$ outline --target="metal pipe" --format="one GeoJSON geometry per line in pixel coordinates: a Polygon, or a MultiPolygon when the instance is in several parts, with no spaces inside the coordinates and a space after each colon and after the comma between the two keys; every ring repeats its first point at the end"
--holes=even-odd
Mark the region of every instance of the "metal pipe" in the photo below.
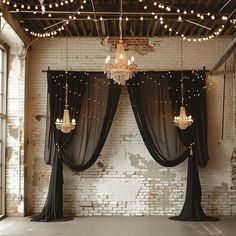
{"type": "MultiPolygon", "coordinates": [[[[8,11],[11,13],[18,13],[16,14],[23,13],[33,13],[40,14],[42,13],[41,10],[21,10],[19,11],[13,10],[8,11]]],[[[120,11],[113,12],[107,11],[96,11],[96,15],[118,15],[118,16],[120,15],[120,11]]],[[[125,15],[147,15],[152,16],[151,12],[127,12],[123,11],[122,14],[125,15]]],[[[65,10],[59,11],[47,10],[46,13],[57,14],[71,14],[75,12],[76,11],[71,11],[65,10]]],[[[155,12],[155,15],[158,15],[163,16],[168,15],[179,16],[179,13],[173,12],[155,12]]],[[[82,11],[80,12],[81,16],[83,14],[87,15],[90,14],[92,15],[95,12],[91,11],[82,11]]],[[[191,13],[187,14],[184,16],[193,16],[193,14],[189,14],[191,13]]],[[[197,18],[195,17],[194,17],[195,19],[197,18]]],[[[201,14],[200,12],[199,14],[201,14]]],[[[204,14],[203,12],[202,14],[204,14]]],[[[222,13],[221,15],[223,15],[222,13]]]]}
{"type": "Polygon", "coordinates": [[[211,74],[215,71],[220,68],[220,67],[231,55],[234,51],[234,50],[236,47],[236,36],[227,47],[223,53],[219,58],[211,70],[210,73],[211,74]]]}
{"type": "Polygon", "coordinates": [[[193,24],[206,29],[210,30],[212,29],[208,27],[198,23],[194,22],[190,20],[185,19],[186,22],[193,24]]]}
{"type": "Polygon", "coordinates": [[[95,24],[98,35],[98,37],[100,37],[100,33],[99,29],[98,24],[96,13],[96,12],[93,0],[91,0],[91,3],[93,11],[95,24]]]}
{"type": "Polygon", "coordinates": [[[219,13],[223,12],[221,11],[233,0],[228,0],[228,2],[226,2],[220,10],[219,13]]]}

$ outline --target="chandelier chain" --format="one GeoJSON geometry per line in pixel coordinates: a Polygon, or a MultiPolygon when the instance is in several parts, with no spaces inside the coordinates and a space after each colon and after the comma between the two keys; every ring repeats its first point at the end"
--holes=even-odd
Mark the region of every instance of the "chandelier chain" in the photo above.
{"type": "Polygon", "coordinates": [[[181,86],[181,106],[184,106],[184,86],[183,81],[184,77],[183,66],[183,44],[181,39],[181,80],[180,78],[181,86]]]}
{"type": "Polygon", "coordinates": [[[68,71],[66,71],[66,75],[65,88],[65,106],[67,109],[68,105],[68,71]]]}
{"type": "Polygon", "coordinates": [[[68,32],[66,35],[66,70],[65,74],[66,72],[65,89],[65,106],[67,109],[68,105],[68,32]]]}
{"type": "Polygon", "coordinates": [[[181,105],[180,109],[179,116],[175,116],[174,119],[174,124],[179,127],[179,128],[183,130],[192,125],[193,121],[192,117],[191,116],[187,116],[185,107],[184,106],[184,86],[183,79],[184,81],[183,68],[183,52],[182,39],[181,41],[181,76],[180,80],[181,86],[181,105]]]}
{"type": "Polygon", "coordinates": [[[123,36],[122,27],[122,15],[123,9],[122,0],[120,0],[120,11],[119,26],[120,35],[120,39],[121,41],[123,36]]]}
{"type": "Polygon", "coordinates": [[[63,118],[61,119],[57,118],[55,124],[57,129],[64,133],[68,133],[75,129],[76,124],[76,120],[74,119],[71,120],[70,117],[70,115],[68,101],[68,64],[68,37],[66,37],[66,63],[65,80],[65,105],[63,113],[63,118]]]}

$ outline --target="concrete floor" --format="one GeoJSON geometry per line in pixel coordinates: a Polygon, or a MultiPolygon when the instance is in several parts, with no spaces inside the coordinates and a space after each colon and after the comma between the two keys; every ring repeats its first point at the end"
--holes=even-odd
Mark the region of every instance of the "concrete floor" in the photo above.
{"type": "Polygon", "coordinates": [[[0,223],[0,235],[3,236],[53,236],[51,235],[60,236],[205,236],[209,235],[236,236],[236,217],[223,218],[218,222],[182,222],[169,220],[165,217],[157,216],[159,217],[78,217],[71,221],[63,222],[43,223],[45,222],[31,222],[28,218],[20,217],[11,217],[3,219],[0,223]]]}

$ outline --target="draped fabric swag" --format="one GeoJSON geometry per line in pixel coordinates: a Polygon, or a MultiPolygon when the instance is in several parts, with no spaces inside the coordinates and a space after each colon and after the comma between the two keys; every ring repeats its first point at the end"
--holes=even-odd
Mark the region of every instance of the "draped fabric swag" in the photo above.
{"type": "Polygon", "coordinates": [[[75,130],[68,134],[64,134],[55,128],[55,121],[57,117],[62,118],[64,106],[65,80],[65,72],[57,71],[48,71],[48,96],[47,117],[45,145],[45,162],[52,165],[52,169],[47,199],[44,208],[40,214],[32,217],[33,221],[52,221],[69,220],[63,216],[63,172],[62,161],[74,171],[82,171],[87,169],[93,165],[98,158],[107,136],[117,107],[120,93],[120,87],[112,82],[107,80],[102,73],[91,73],[69,72],[68,84],[69,88],[69,105],[71,118],[75,118],[77,123],[75,130]]]}
{"type": "MultiPolygon", "coordinates": [[[[204,212],[201,206],[201,198],[202,194],[200,181],[199,177],[198,166],[202,167],[206,167],[209,158],[208,154],[207,137],[207,101],[205,80],[205,71],[198,72],[191,71],[185,72],[184,87],[184,99],[187,110],[188,113],[192,115],[194,123],[185,130],[178,129],[179,135],[184,145],[189,146],[193,143],[193,152],[188,161],[187,185],[185,201],[183,208],[179,216],[169,218],[171,219],[184,221],[188,220],[195,221],[214,221],[219,219],[213,217],[207,216],[204,212]]],[[[175,115],[179,112],[180,105],[180,81],[179,79],[181,75],[178,73],[174,73],[169,79],[169,90],[172,103],[172,107],[175,115]]]]}
{"type": "MultiPolygon", "coordinates": [[[[184,99],[187,112],[193,116],[194,124],[185,130],[181,130],[173,125],[173,115],[179,114],[180,102],[180,72],[159,72],[137,73],[134,78],[127,82],[127,86],[134,115],[145,144],[154,160],[163,166],[170,167],[176,166],[189,157],[188,163],[187,188],[184,206],[179,216],[170,218],[177,220],[216,220],[204,214],[201,205],[201,188],[198,171],[198,166],[205,167],[208,161],[207,138],[207,117],[205,83],[205,73],[190,71],[184,73],[186,77],[184,81],[185,94],[184,99]]],[[[66,135],[55,128],[55,118],[62,118],[64,106],[65,80],[65,72],[59,71],[48,71],[48,99],[45,146],[45,162],[52,165],[52,169],[47,199],[41,213],[31,218],[35,221],[53,221],[68,220],[63,215],[63,163],[75,171],[84,171],[93,165],[99,156],[110,129],[117,106],[120,93],[120,86],[107,79],[102,73],[69,72],[69,105],[71,118],[75,118],[77,123],[75,130],[66,135]]]]}
{"type": "Polygon", "coordinates": [[[173,112],[176,116],[179,112],[181,99],[180,88],[180,72],[160,72],[138,73],[127,85],[131,103],[138,126],[146,146],[155,161],[164,166],[171,167],[179,164],[189,157],[188,173],[187,178],[187,188],[184,206],[180,216],[170,218],[177,220],[194,220],[198,221],[205,220],[215,220],[215,218],[206,216],[201,207],[201,187],[198,172],[197,161],[200,167],[205,167],[208,161],[207,138],[207,122],[205,82],[205,76],[204,72],[196,72],[192,71],[185,73],[186,79],[184,80],[185,94],[185,104],[188,112],[192,113],[194,122],[193,125],[185,130],[181,130],[173,125],[173,112]],[[184,149],[181,143],[186,147],[184,149]]]}
{"type": "Polygon", "coordinates": [[[159,72],[147,73],[137,73],[134,79],[130,80],[127,86],[132,107],[136,121],[145,144],[150,153],[156,162],[163,166],[172,167],[177,165],[184,161],[189,156],[189,149],[183,150],[183,146],[177,132],[177,130],[173,124],[173,114],[169,97],[168,84],[168,80],[164,78],[164,73],[159,72]]]}

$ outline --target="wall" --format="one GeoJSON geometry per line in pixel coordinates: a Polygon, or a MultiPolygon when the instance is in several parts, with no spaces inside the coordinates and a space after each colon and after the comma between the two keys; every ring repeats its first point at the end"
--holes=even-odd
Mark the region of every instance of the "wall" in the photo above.
{"type": "MultiPolygon", "coordinates": [[[[81,173],[74,173],[65,166],[64,171],[64,203],[65,213],[70,214],[90,216],[91,215],[173,215],[179,213],[184,201],[186,181],[186,162],[174,168],[166,168],[155,163],[146,149],[139,132],[132,112],[126,88],[123,86],[118,108],[109,136],[98,160],[92,168],[81,173]]],[[[46,74],[41,71],[48,68],[64,70],[66,63],[66,38],[41,39],[33,45],[29,60],[29,73],[27,97],[27,130],[26,179],[26,210],[28,215],[41,211],[46,198],[51,167],[45,165],[43,159],[44,136],[45,130],[46,100],[47,85],[46,74]]],[[[208,214],[217,215],[232,215],[236,213],[235,166],[235,121],[234,116],[235,106],[233,102],[234,94],[234,88],[232,74],[227,75],[226,88],[224,134],[222,139],[222,94],[223,78],[222,74],[208,79],[209,144],[210,161],[206,169],[200,170],[200,174],[203,191],[203,207],[208,214]]],[[[73,70],[96,71],[102,70],[105,57],[109,51],[107,45],[101,45],[100,39],[82,38],[69,38],[69,68],[73,70]]],[[[134,53],[139,70],[181,70],[180,38],[153,38],[155,45],[155,51],[144,56],[134,53]]],[[[230,41],[230,38],[222,38],[200,43],[183,42],[184,69],[201,69],[205,66],[207,70],[212,67],[230,41]]]]}

